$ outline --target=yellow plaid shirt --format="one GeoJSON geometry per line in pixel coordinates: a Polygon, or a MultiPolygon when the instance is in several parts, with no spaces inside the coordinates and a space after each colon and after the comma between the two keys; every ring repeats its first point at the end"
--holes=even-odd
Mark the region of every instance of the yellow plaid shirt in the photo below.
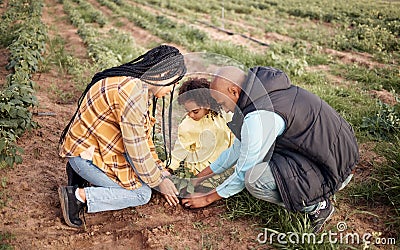
{"type": "Polygon", "coordinates": [[[83,158],[92,160],[95,165],[105,172],[107,176],[124,188],[132,190],[141,186],[138,175],[140,179],[151,187],[159,185],[163,178],[162,172],[164,168],[156,153],[151,137],[151,129],[155,119],[149,115],[149,97],[147,84],[136,78],[128,77],[110,77],[95,83],[90,89],[83,100],[75,119],[70,128],[61,147],[60,156],[65,157],[81,156],[83,158]],[[137,173],[133,169],[126,160],[123,153],[127,153],[132,160],[137,173]]]}

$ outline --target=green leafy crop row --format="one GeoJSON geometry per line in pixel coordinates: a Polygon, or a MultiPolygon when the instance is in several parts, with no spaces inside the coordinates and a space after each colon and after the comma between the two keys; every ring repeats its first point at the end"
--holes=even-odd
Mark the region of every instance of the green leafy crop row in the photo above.
{"type": "Polygon", "coordinates": [[[81,10],[85,13],[82,16],[85,21],[85,22],[94,23],[98,23],[100,27],[102,27],[108,22],[102,13],[102,12],[93,7],[91,4],[86,1],[80,0],[73,0],[74,2],[79,4],[79,9],[83,9],[81,10]]]}
{"type": "Polygon", "coordinates": [[[227,29],[236,30],[242,33],[255,35],[262,38],[266,33],[273,32],[296,39],[300,39],[315,42],[319,45],[339,50],[366,52],[374,55],[375,59],[384,62],[389,62],[393,60],[398,60],[400,45],[398,37],[400,29],[400,14],[399,1],[351,1],[341,0],[335,1],[299,0],[279,1],[275,0],[223,1],[213,0],[198,2],[179,0],[155,0],[149,1],[138,0],[133,1],[154,8],[162,9],[163,13],[173,13],[178,19],[190,19],[194,21],[199,20],[209,22],[210,16],[212,23],[218,26],[224,25],[227,29]]]}
{"type": "Polygon", "coordinates": [[[32,114],[29,109],[37,104],[33,88],[35,84],[31,78],[32,74],[38,69],[38,65],[42,59],[42,54],[45,49],[45,41],[47,38],[47,32],[46,27],[41,21],[41,17],[42,1],[26,0],[11,0],[7,3],[9,7],[2,17],[2,23],[0,27],[3,34],[2,45],[7,46],[10,52],[10,56],[7,68],[13,72],[6,77],[6,85],[0,92],[0,167],[12,166],[16,163],[21,163],[22,159],[19,154],[22,150],[16,146],[16,139],[26,130],[36,127],[36,123],[32,120],[32,114]]]}
{"type": "MultiPolygon", "coordinates": [[[[78,28],[78,33],[88,47],[88,56],[97,64],[100,69],[104,69],[110,67],[115,66],[133,59],[142,52],[142,48],[138,48],[131,37],[115,29],[110,29],[106,35],[104,33],[94,26],[86,22],[82,14],[70,0],[62,0],[64,10],[68,15],[73,25],[78,28]]],[[[85,5],[88,9],[91,5],[85,5]]]]}
{"type": "Polygon", "coordinates": [[[274,47],[264,53],[262,52],[258,53],[254,52],[243,46],[236,45],[230,42],[222,41],[216,41],[208,36],[208,34],[190,25],[179,23],[171,18],[161,15],[153,14],[143,8],[139,5],[135,5],[121,0],[117,4],[109,0],[98,0],[99,3],[106,6],[115,13],[125,17],[134,24],[143,28],[166,41],[181,45],[191,51],[201,51],[219,54],[229,57],[236,60],[245,66],[264,65],[268,65],[281,68],[291,75],[301,75],[308,63],[298,54],[283,54],[280,47],[274,47]]]}

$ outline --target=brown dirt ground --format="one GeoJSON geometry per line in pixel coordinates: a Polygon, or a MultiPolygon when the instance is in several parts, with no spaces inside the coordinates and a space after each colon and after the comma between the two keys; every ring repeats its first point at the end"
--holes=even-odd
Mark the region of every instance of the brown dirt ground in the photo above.
{"type": "MultiPolygon", "coordinates": [[[[134,208],[90,214],[86,214],[87,230],[69,228],[63,221],[57,193],[58,186],[66,184],[65,159],[59,158],[57,148],[59,135],[76,108],[74,104],[60,104],[50,89],[51,85],[69,81],[69,77],[63,78],[55,69],[48,72],[34,75],[34,79],[39,85],[36,94],[40,104],[34,111],[55,113],[55,116],[36,116],[35,120],[40,124],[40,128],[23,135],[17,143],[24,149],[22,164],[10,169],[0,171],[1,177],[7,179],[7,185],[0,190],[6,193],[9,199],[7,205],[0,210],[1,233],[10,232],[15,236],[7,241],[17,249],[184,249],[188,247],[192,249],[244,249],[261,248],[255,240],[259,232],[257,219],[245,218],[229,221],[224,216],[225,208],[223,200],[203,209],[187,210],[181,207],[171,208],[159,194],[155,194],[149,204],[134,208]]],[[[385,235],[388,229],[384,224],[388,215],[385,207],[372,207],[356,205],[346,202],[346,199],[338,199],[337,210],[329,226],[334,228],[337,222],[346,220],[349,230],[362,234],[366,232],[381,232],[385,235]],[[359,212],[366,211],[371,213],[359,212]]],[[[55,25],[66,42],[66,49],[72,52],[82,60],[88,60],[82,55],[86,54],[83,43],[76,33],[76,28],[64,21],[60,21],[65,15],[60,4],[53,0],[46,0],[43,19],[47,25],[55,25]]],[[[359,182],[370,173],[375,157],[369,144],[360,145],[361,160],[356,172],[355,182],[359,182]]],[[[130,24],[125,26],[124,30],[132,33],[136,41],[156,42],[161,41],[145,31],[130,24]]],[[[0,52],[0,79],[2,84],[6,73],[3,69],[7,62],[7,51],[3,49],[0,52]]],[[[74,86],[62,84],[66,89],[74,86]]],[[[50,31],[50,35],[54,36],[57,31],[50,31]]],[[[127,24],[127,20],[121,20],[127,24]]]]}
{"type": "Polygon", "coordinates": [[[7,68],[5,68],[8,63],[8,59],[9,55],[8,51],[5,49],[0,49],[0,84],[0,88],[2,87],[6,80],[6,77],[9,73],[10,72],[5,69],[7,68]]]}

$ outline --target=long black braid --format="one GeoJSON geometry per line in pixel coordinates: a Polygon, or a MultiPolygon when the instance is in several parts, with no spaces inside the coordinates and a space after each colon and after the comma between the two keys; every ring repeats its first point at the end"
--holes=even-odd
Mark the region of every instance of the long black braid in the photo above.
{"type": "MultiPolygon", "coordinates": [[[[177,48],[167,45],[160,45],[135,59],[125,64],[107,69],[101,72],[96,73],[89,84],[87,86],[78,100],[77,109],[68,124],[64,129],[60,137],[59,142],[60,146],[64,142],[66,134],[67,134],[79,110],[79,108],[83,100],[87,93],[94,84],[101,80],[109,77],[124,76],[138,78],[147,83],[156,86],[166,86],[174,84],[181,80],[186,72],[183,55],[179,51],[177,48]],[[158,84],[154,82],[171,79],[175,78],[174,80],[166,84],[158,84]]],[[[172,109],[170,107],[169,114],[170,118],[172,114],[172,109]]],[[[171,101],[173,98],[173,90],[171,93],[171,101]]],[[[171,128],[169,125],[169,134],[171,134],[171,128]]],[[[156,103],[153,104],[155,107],[156,103]]]]}
{"type": "Polygon", "coordinates": [[[129,76],[139,78],[144,81],[155,86],[166,86],[174,84],[182,78],[186,71],[184,64],[183,57],[179,50],[174,47],[166,45],[160,45],[135,59],[132,61],[122,65],[105,70],[95,74],[87,88],[88,89],[95,83],[107,77],[122,76],[129,76]],[[181,76],[181,78],[168,84],[159,84],[149,81],[161,81],[170,79],[177,76],[181,76]]]}

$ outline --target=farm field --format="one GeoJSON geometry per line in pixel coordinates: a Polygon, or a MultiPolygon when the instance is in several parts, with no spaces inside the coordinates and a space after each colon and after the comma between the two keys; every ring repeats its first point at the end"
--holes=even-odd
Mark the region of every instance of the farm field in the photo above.
{"type": "Polygon", "coordinates": [[[237,1],[129,0],[0,0],[1,30],[0,46],[0,249],[400,249],[400,66],[400,1],[261,0],[237,1]],[[233,58],[247,67],[262,65],[280,68],[286,72],[294,83],[320,96],[353,125],[359,143],[360,159],[351,184],[335,196],[336,213],[324,229],[325,238],[320,234],[315,242],[281,242],[276,236],[263,244],[256,239],[263,233],[291,233],[298,235],[311,232],[309,223],[302,214],[290,214],[282,208],[253,198],[246,191],[202,209],[190,210],[178,206],[173,208],[156,192],[149,204],[139,207],[85,215],[86,230],[67,227],[63,220],[57,193],[58,186],[66,184],[65,159],[58,157],[58,140],[63,129],[75,111],[77,100],[94,73],[129,61],[159,44],[169,44],[179,48],[181,52],[210,52],[233,58]],[[360,236],[358,243],[341,237],[346,234],[360,236]],[[327,237],[328,233],[334,234],[333,239],[327,237]]]}

